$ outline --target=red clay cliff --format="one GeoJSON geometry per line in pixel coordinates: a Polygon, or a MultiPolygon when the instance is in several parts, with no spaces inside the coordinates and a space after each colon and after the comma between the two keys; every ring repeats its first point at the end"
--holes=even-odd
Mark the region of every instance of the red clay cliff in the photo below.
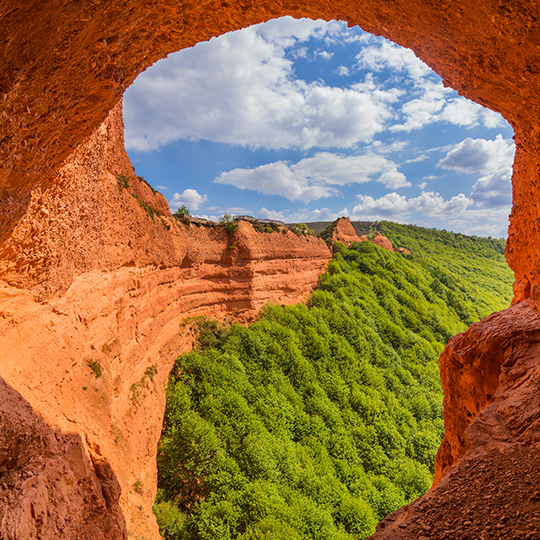
{"type": "Polygon", "coordinates": [[[298,236],[288,231],[258,234],[248,222],[240,222],[237,231],[230,234],[220,227],[188,226],[172,216],[164,198],[135,176],[124,149],[121,110],[118,106],[85,144],[79,147],[57,174],[54,185],[34,189],[27,210],[3,248],[11,255],[1,260],[0,305],[1,396],[0,472],[8,481],[0,484],[0,514],[9,516],[0,523],[0,538],[21,540],[27,538],[121,538],[128,534],[159,538],[151,510],[156,490],[156,449],[161,430],[167,376],[177,355],[191,347],[192,336],[183,322],[187,317],[198,315],[252,317],[266,301],[287,304],[303,301],[332,255],[324,242],[312,236],[298,236]]]}

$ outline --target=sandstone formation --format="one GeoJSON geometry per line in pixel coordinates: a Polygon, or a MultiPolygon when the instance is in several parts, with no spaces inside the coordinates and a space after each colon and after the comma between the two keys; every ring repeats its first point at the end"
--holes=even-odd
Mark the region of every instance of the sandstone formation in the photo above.
{"type": "Polygon", "coordinates": [[[237,317],[253,316],[265,302],[298,303],[313,288],[331,255],[326,243],[311,236],[297,236],[291,232],[257,233],[248,222],[241,222],[236,232],[228,233],[221,228],[186,225],[171,215],[164,197],[136,178],[124,150],[121,110],[118,106],[85,144],[79,147],[58,173],[54,184],[34,190],[26,212],[3,247],[10,254],[1,260],[0,309],[0,373],[3,385],[0,394],[0,517],[0,538],[19,540],[34,538],[86,538],[159,537],[151,511],[156,489],[156,449],[161,430],[167,376],[177,355],[191,347],[193,337],[184,321],[188,316],[233,314],[237,317]]]}
{"type": "Polygon", "coordinates": [[[407,255],[411,255],[411,253],[407,248],[399,247],[398,246],[397,251],[400,253],[407,255]]]}
{"type": "Polygon", "coordinates": [[[155,445],[160,432],[164,385],[173,356],[192,339],[180,322],[186,315],[255,308],[266,298],[293,302],[309,289],[329,255],[324,246],[293,237],[289,248],[271,234],[262,243],[246,225],[234,239],[215,229],[182,228],[167,211],[163,200],[135,178],[122,148],[116,107],[125,88],[150,64],[169,53],[226,32],[283,15],[345,20],[410,48],[461,94],[502,113],[515,129],[516,152],[507,258],[516,275],[514,307],[485,321],[453,340],[442,358],[447,433],[438,458],[438,477],[451,465],[431,494],[384,522],[376,538],[486,538],[511,538],[517,511],[529,523],[530,502],[535,499],[538,406],[536,306],[540,305],[540,213],[539,180],[540,6],[531,0],[439,0],[364,1],[288,0],[277,3],[256,0],[188,2],[157,0],[151,4],[137,0],[26,1],[5,0],[0,7],[0,374],[3,379],[0,402],[0,537],[8,539],[45,538],[158,538],[150,512],[155,486],[155,445]],[[510,505],[522,507],[513,514],[492,503],[504,490],[510,505]],[[464,515],[490,516],[482,532],[463,529],[481,523],[464,515]],[[115,178],[125,172],[130,187],[122,187],[115,178]],[[480,469],[487,483],[473,483],[480,469]],[[283,256],[270,255],[281,248],[283,256]]]}
{"type": "Polygon", "coordinates": [[[370,242],[383,248],[393,252],[394,250],[392,243],[378,231],[377,231],[375,235],[370,241],[370,242]]]}
{"type": "Polygon", "coordinates": [[[334,226],[331,239],[332,243],[339,241],[349,246],[354,242],[359,242],[362,240],[358,236],[348,217],[343,217],[338,219],[334,226]]]}

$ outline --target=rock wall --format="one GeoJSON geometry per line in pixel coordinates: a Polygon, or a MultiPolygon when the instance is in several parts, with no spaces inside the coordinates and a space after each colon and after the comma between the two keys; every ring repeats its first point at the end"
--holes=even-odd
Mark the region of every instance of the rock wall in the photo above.
{"type": "Polygon", "coordinates": [[[283,228],[279,233],[257,233],[248,222],[240,222],[237,232],[182,223],[171,215],[165,199],[136,178],[123,148],[121,110],[118,106],[85,144],[61,168],[53,185],[33,189],[28,210],[4,245],[0,269],[0,374],[3,386],[0,392],[0,512],[0,537],[15,540],[35,538],[86,538],[159,537],[151,511],[156,489],[156,452],[164,409],[164,388],[175,356],[191,347],[193,337],[185,318],[201,315],[251,318],[266,301],[284,304],[301,302],[317,282],[331,255],[325,243],[311,236],[297,236],[283,228]],[[119,173],[128,178],[128,187],[116,178],[119,173]]]}
{"type": "Polygon", "coordinates": [[[538,391],[540,379],[540,315],[531,301],[527,300],[471,326],[467,331],[451,339],[441,358],[441,372],[445,395],[444,406],[445,436],[437,457],[435,487],[425,496],[392,514],[379,524],[373,540],[407,540],[411,538],[479,538],[530,539],[539,537],[540,529],[538,511],[540,467],[538,444],[540,440],[540,395],[538,391]]]}
{"type": "MultiPolygon", "coordinates": [[[[516,152],[507,258],[516,275],[514,307],[453,341],[442,358],[447,433],[438,460],[438,474],[454,464],[428,498],[401,512],[380,538],[397,538],[415,528],[406,521],[429,511],[449,511],[453,486],[472,485],[473,464],[503,437],[495,455],[481,463],[485,470],[509,478],[534,451],[536,417],[520,404],[519,388],[526,388],[530,407],[536,411],[535,332],[540,291],[539,164],[540,6],[531,0],[437,0],[362,1],[290,0],[274,3],[257,0],[185,2],[157,0],[151,4],[139,0],[19,1],[5,0],[0,7],[0,280],[0,374],[7,386],[2,390],[0,444],[0,496],[1,534],[4,538],[122,538],[128,530],[133,537],[157,537],[155,526],[148,518],[155,485],[153,460],[163,406],[163,387],[174,350],[189,346],[190,338],[178,322],[186,315],[253,308],[268,297],[292,301],[309,287],[329,256],[324,247],[299,240],[265,237],[266,245],[245,225],[233,243],[223,232],[181,228],[166,211],[162,200],[136,180],[121,148],[121,133],[106,119],[137,74],[166,54],[228,31],[283,15],[345,20],[410,48],[463,95],[502,113],[515,129],[516,152]],[[128,173],[130,188],[117,186],[116,174],[128,173]],[[152,219],[132,193],[145,205],[164,212],[152,219]],[[511,384],[513,366],[523,366],[525,371],[511,384]],[[97,361],[104,371],[100,377],[89,367],[97,361]],[[286,255],[272,258],[268,253],[280,247],[286,255]],[[71,502],[66,494],[77,484],[71,502]]],[[[464,514],[469,500],[457,489],[455,508],[464,514]]],[[[422,536],[451,537],[452,524],[442,534],[422,536]]]]}

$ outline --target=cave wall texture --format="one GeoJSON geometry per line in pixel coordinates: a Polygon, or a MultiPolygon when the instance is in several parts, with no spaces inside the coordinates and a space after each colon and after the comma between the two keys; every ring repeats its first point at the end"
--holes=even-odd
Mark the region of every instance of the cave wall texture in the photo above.
{"type": "MultiPolygon", "coordinates": [[[[136,179],[123,148],[120,102],[122,94],[140,72],[169,53],[226,32],[282,16],[343,20],[409,48],[464,96],[501,113],[514,127],[516,148],[507,259],[516,276],[514,307],[453,339],[440,359],[445,393],[446,435],[437,460],[437,485],[430,497],[449,482],[445,470],[467,472],[464,464],[470,455],[480,460],[495,447],[502,453],[533,445],[537,417],[523,414],[534,397],[536,310],[540,302],[539,114],[540,68],[540,7],[534,0],[332,0],[146,1],[138,0],[3,0],[0,6],[0,377],[0,538],[159,538],[150,510],[155,492],[155,451],[161,425],[166,377],[177,352],[190,346],[189,328],[181,324],[186,316],[204,314],[224,315],[234,309],[253,313],[264,301],[295,302],[313,287],[330,254],[323,244],[285,234],[280,242],[262,240],[248,225],[238,232],[238,250],[227,250],[230,240],[225,233],[177,226],[163,200],[136,179]],[[115,176],[122,171],[129,175],[130,190],[117,187],[115,176]],[[133,195],[163,214],[152,220],[133,195]],[[100,361],[104,374],[97,379],[88,366],[89,361],[100,361]],[[518,431],[508,430],[508,419],[517,416],[518,431]],[[150,377],[148,368],[155,365],[158,373],[150,377]],[[504,374],[520,365],[514,376],[504,374]],[[144,489],[131,488],[139,480],[144,489]]],[[[392,519],[379,530],[380,538],[397,538],[398,525],[392,519]]],[[[423,507],[412,505],[397,520],[418,519],[423,507]]]]}

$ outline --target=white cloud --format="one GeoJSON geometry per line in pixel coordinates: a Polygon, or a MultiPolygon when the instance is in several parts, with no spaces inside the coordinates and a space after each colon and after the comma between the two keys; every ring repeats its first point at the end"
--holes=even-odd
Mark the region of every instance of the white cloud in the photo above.
{"type": "Polygon", "coordinates": [[[417,213],[424,216],[435,217],[448,217],[462,214],[473,202],[462,193],[446,201],[439,193],[429,192],[424,192],[417,197],[411,199],[394,192],[377,199],[370,196],[360,195],[358,196],[360,203],[353,208],[352,214],[354,218],[361,219],[403,219],[417,213]]]}
{"type": "Polygon", "coordinates": [[[286,217],[285,220],[288,223],[301,223],[323,221],[333,221],[340,217],[349,215],[347,208],[345,208],[337,213],[326,207],[325,208],[309,210],[305,209],[294,213],[286,217]]]}
{"type": "Polygon", "coordinates": [[[315,51],[315,55],[319,56],[326,60],[328,60],[332,58],[334,54],[335,53],[330,53],[326,51],[315,51]]]}
{"type": "Polygon", "coordinates": [[[264,219],[269,219],[284,220],[284,212],[277,211],[273,210],[270,210],[265,207],[263,207],[259,209],[259,210],[256,214],[256,216],[264,219]]]}
{"type": "Polygon", "coordinates": [[[473,208],[466,211],[461,215],[448,221],[448,228],[465,233],[465,234],[486,236],[503,237],[507,235],[508,223],[508,217],[510,210],[510,206],[500,206],[495,208],[483,208],[479,209],[473,208]]]}
{"type": "Polygon", "coordinates": [[[396,90],[382,90],[374,85],[351,89],[326,86],[321,81],[309,83],[295,78],[292,61],[286,57],[286,48],[314,36],[331,35],[342,29],[342,25],[286,18],[225,35],[169,56],[166,62],[160,61],[140,75],[135,84],[125,93],[124,106],[126,148],[148,152],[178,139],[203,139],[216,142],[267,148],[348,148],[360,142],[370,141],[375,134],[383,130],[385,121],[391,117],[389,103],[395,100],[396,90]]]}
{"type": "Polygon", "coordinates": [[[402,173],[398,171],[397,165],[383,156],[372,153],[358,156],[346,156],[325,152],[321,152],[312,157],[303,159],[296,163],[291,164],[281,161],[263,165],[252,169],[236,169],[222,173],[215,179],[216,183],[233,185],[240,189],[247,189],[257,191],[265,195],[279,195],[292,200],[300,200],[306,203],[315,200],[340,194],[334,186],[340,186],[378,181],[391,190],[411,185],[402,173]]]}
{"type": "Polygon", "coordinates": [[[440,113],[444,109],[446,102],[446,95],[452,91],[444,88],[441,82],[435,83],[431,81],[425,80],[422,86],[422,93],[420,97],[407,101],[401,108],[401,113],[405,119],[405,123],[393,125],[390,129],[392,131],[402,131],[409,132],[413,130],[421,128],[440,119],[440,113]]]}
{"type": "Polygon", "coordinates": [[[439,227],[470,234],[486,235],[501,237],[506,235],[508,223],[509,204],[490,206],[491,201],[483,207],[479,208],[475,205],[474,197],[468,198],[462,193],[445,200],[438,192],[422,192],[418,197],[410,198],[394,193],[390,193],[378,199],[369,196],[359,195],[360,203],[352,209],[351,219],[364,220],[379,220],[384,219],[402,222],[414,222],[426,226],[432,226],[437,223],[439,227]]]}
{"type": "Polygon", "coordinates": [[[498,206],[503,206],[508,207],[511,201],[511,196],[512,192],[511,185],[511,172],[507,169],[501,169],[490,175],[484,176],[479,179],[472,188],[471,197],[480,208],[485,207],[490,208],[498,206]]]}
{"type": "Polygon", "coordinates": [[[426,161],[424,160],[428,159],[428,158],[427,154],[421,154],[414,158],[409,159],[404,162],[407,163],[414,163],[426,161]]]}
{"type": "Polygon", "coordinates": [[[482,112],[482,107],[477,104],[463,98],[459,97],[448,99],[440,115],[440,120],[446,121],[455,125],[467,127],[473,127],[478,125],[478,120],[482,112]]]}
{"type": "Polygon", "coordinates": [[[336,69],[336,73],[341,76],[349,76],[349,68],[345,66],[341,65],[336,69]]]}
{"type": "Polygon", "coordinates": [[[183,204],[191,211],[198,210],[207,200],[207,194],[201,195],[194,189],[187,189],[182,193],[175,193],[172,198],[169,202],[170,207],[173,209],[180,208],[183,204]]]}
{"type": "Polygon", "coordinates": [[[160,185],[156,185],[156,188],[162,191],[168,191],[168,188],[166,186],[160,185]]]}
{"type": "Polygon", "coordinates": [[[406,49],[398,46],[390,42],[379,40],[379,44],[364,47],[356,57],[358,67],[375,71],[379,71],[389,68],[395,71],[406,72],[414,82],[421,83],[424,77],[432,72],[430,68],[419,59],[415,55],[412,50],[406,49]]]}
{"type": "Polygon", "coordinates": [[[515,150],[515,147],[512,141],[503,139],[500,134],[493,140],[467,138],[452,148],[442,160],[440,160],[437,166],[441,168],[467,174],[480,173],[486,175],[492,174],[496,171],[505,171],[505,174],[511,169],[515,150]]]}

